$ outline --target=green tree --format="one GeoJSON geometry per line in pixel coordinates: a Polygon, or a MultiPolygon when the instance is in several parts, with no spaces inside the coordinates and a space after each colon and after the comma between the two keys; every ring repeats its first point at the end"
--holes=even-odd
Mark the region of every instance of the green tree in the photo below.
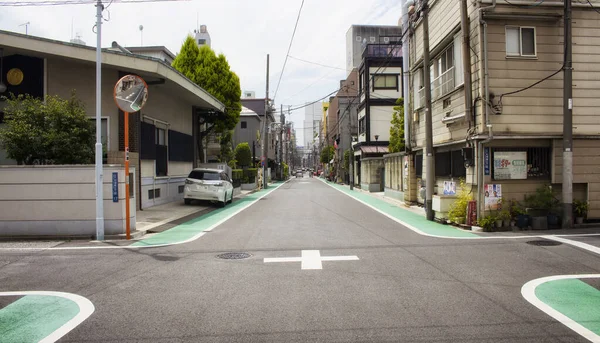
{"type": "Polygon", "coordinates": [[[228,162],[234,158],[234,153],[232,147],[232,139],[233,133],[231,130],[227,130],[221,134],[219,138],[220,148],[220,154],[219,158],[221,162],[228,162]]]}
{"type": "Polygon", "coordinates": [[[12,96],[5,98],[6,106],[4,110],[6,118],[6,125],[0,132],[0,144],[6,149],[8,158],[16,160],[18,164],[86,164],[93,163],[95,134],[93,122],[87,117],[82,102],[78,100],[73,92],[70,99],[65,100],[55,96],[47,96],[45,102],[40,99],[27,95],[12,96]]]}
{"type": "Polygon", "coordinates": [[[396,106],[394,106],[393,110],[390,130],[389,149],[391,153],[399,152],[403,151],[405,147],[404,126],[404,102],[403,98],[399,98],[396,102],[396,106]]]}
{"type": "Polygon", "coordinates": [[[240,143],[236,146],[235,153],[235,158],[236,160],[238,165],[242,167],[246,167],[250,166],[252,157],[251,155],[251,151],[248,143],[246,142],[242,142],[244,143],[240,143]]]}
{"type": "Polygon", "coordinates": [[[350,161],[352,153],[353,153],[352,150],[349,149],[344,152],[344,163],[343,167],[345,170],[349,170],[350,161]]]}
{"type": "Polygon", "coordinates": [[[172,63],[173,67],[224,104],[226,108],[223,113],[214,111],[203,112],[199,117],[200,135],[198,142],[199,147],[202,151],[202,140],[212,132],[222,133],[234,129],[239,119],[241,108],[241,90],[239,77],[231,69],[226,57],[222,54],[216,55],[212,49],[205,45],[199,49],[193,37],[188,36],[182,46],[179,53],[172,63]]]}
{"type": "Polygon", "coordinates": [[[320,155],[320,159],[321,163],[329,163],[334,156],[335,152],[335,148],[332,146],[327,146],[323,148],[320,155]]]}

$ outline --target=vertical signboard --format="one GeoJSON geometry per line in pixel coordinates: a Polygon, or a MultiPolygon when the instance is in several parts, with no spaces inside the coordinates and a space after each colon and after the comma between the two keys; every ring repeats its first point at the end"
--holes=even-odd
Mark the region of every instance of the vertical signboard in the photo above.
{"type": "Polygon", "coordinates": [[[490,175],[490,148],[488,147],[484,147],[484,175],[490,175]]]}
{"type": "Polygon", "coordinates": [[[118,202],[118,172],[113,172],[112,175],[112,194],[113,202],[118,202]]]}

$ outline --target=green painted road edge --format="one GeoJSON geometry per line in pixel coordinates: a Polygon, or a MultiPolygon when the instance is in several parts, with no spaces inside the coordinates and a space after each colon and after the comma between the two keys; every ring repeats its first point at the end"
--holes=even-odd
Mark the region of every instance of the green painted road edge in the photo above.
{"type": "Polygon", "coordinates": [[[136,248],[145,247],[155,247],[178,244],[188,243],[197,239],[206,233],[252,205],[265,196],[282,186],[285,182],[278,182],[272,184],[269,188],[258,191],[248,195],[223,208],[211,212],[162,232],[155,234],[148,238],[139,241],[126,247],[136,248]]]}
{"type": "Polygon", "coordinates": [[[323,180],[320,181],[349,196],[380,213],[401,224],[413,231],[422,235],[439,238],[470,239],[479,239],[484,238],[473,233],[460,230],[449,225],[444,225],[433,221],[429,221],[423,216],[401,208],[369,195],[356,191],[352,191],[347,187],[323,180]]]}
{"type": "Polygon", "coordinates": [[[524,298],[539,309],[587,339],[592,342],[600,342],[600,291],[579,279],[600,279],[600,274],[587,274],[583,275],[565,275],[551,276],[533,280],[527,283],[522,287],[521,292],[524,298]]]}
{"type": "Polygon", "coordinates": [[[75,294],[59,292],[33,291],[20,292],[0,292],[0,296],[20,296],[22,297],[0,310],[0,342],[13,342],[18,343],[39,342],[44,343],[55,342],[73,329],[90,316],[95,310],[93,304],[87,299],[75,294]]]}

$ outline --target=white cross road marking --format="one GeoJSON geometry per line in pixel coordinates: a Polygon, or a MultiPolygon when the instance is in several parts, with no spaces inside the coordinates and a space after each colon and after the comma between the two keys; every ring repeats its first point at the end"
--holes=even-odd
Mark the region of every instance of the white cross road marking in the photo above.
{"type": "Polygon", "coordinates": [[[264,263],[283,262],[301,262],[301,270],[316,270],[323,269],[322,265],[322,261],[346,261],[359,260],[358,256],[321,256],[319,250],[302,250],[301,257],[294,257],[272,258],[264,258],[264,263]]]}

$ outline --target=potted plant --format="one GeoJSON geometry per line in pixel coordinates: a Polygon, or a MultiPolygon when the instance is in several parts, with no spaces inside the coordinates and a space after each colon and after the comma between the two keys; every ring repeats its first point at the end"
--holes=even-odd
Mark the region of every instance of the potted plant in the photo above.
{"type": "Polygon", "coordinates": [[[484,231],[488,232],[492,231],[496,219],[494,215],[490,214],[490,215],[483,217],[478,220],[478,226],[482,227],[484,231]]]}
{"type": "Polygon", "coordinates": [[[503,219],[500,212],[493,215],[495,220],[495,224],[496,228],[502,228],[503,224],[503,219]]]}
{"type": "Polygon", "coordinates": [[[573,203],[573,212],[575,216],[576,225],[577,224],[582,224],[584,219],[586,216],[588,211],[589,205],[588,203],[580,200],[574,200],[573,203]]]}
{"type": "Polygon", "coordinates": [[[467,186],[464,179],[462,177],[459,181],[459,188],[457,192],[456,200],[451,204],[448,213],[448,219],[452,222],[459,224],[464,224],[466,219],[468,203],[472,200],[472,196],[470,190],[467,186]]]}
{"type": "Polygon", "coordinates": [[[515,201],[514,200],[511,204],[511,213],[512,219],[513,217],[516,222],[516,226],[521,229],[527,228],[528,224],[528,217],[525,210],[519,202],[515,201]]]}
{"type": "Polygon", "coordinates": [[[559,202],[555,197],[550,185],[543,185],[536,189],[535,193],[530,195],[525,195],[525,204],[527,208],[527,213],[530,213],[532,217],[532,225],[533,229],[544,229],[550,227],[554,227],[558,226],[558,216],[557,214],[559,202]]]}
{"type": "Polygon", "coordinates": [[[501,211],[499,214],[499,218],[503,221],[504,227],[509,227],[511,224],[511,214],[509,208],[506,208],[502,210],[501,211]]]}

